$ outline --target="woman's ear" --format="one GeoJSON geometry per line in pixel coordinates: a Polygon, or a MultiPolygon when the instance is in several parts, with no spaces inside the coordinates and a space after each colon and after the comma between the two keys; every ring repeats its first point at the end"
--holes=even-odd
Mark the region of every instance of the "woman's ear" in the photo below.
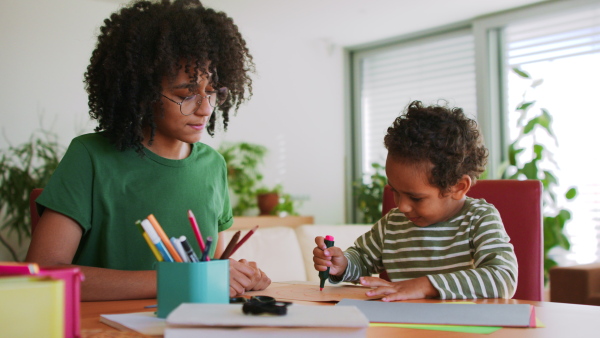
{"type": "Polygon", "coordinates": [[[459,180],[457,184],[454,185],[451,189],[451,194],[453,199],[458,200],[464,198],[466,194],[470,189],[472,181],[469,175],[463,175],[459,180]]]}

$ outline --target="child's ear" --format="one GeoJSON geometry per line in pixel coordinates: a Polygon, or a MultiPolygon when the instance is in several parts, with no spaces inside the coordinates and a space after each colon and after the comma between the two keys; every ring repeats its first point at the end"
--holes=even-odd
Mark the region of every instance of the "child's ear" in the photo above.
{"type": "Polygon", "coordinates": [[[458,183],[454,185],[451,189],[451,194],[453,199],[458,200],[462,199],[470,189],[472,181],[471,180],[470,176],[466,175],[462,175],[464,176],[459,179],[458,183]]]}

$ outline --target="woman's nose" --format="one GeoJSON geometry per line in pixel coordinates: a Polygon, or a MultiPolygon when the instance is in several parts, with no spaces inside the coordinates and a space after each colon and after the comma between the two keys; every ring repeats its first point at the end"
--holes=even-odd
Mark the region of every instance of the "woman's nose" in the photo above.
{"type": "Polygon", "coordinates": [[[208,97],[204,97],[201,102],[199,108],[196,110],[195,115],[202,116],[210,116],[212,113],[214,109],[209,103],[209,99],[208,97]]]}

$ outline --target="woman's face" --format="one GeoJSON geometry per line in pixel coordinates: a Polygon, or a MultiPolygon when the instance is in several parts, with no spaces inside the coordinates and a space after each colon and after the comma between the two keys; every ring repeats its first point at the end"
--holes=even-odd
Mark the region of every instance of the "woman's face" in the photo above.
{"type": "Polygon", "coordinates": [[[201,134],[207,125],[214,108],[209,104],[208,99],[202,99],[200,104],[195,111],[185,108],[190,106],[185,104],[181,106],[177,104],[182,102],[187,98],[196,94],[198,95],[194,101],[197,102],[199,98],[207,96],[207,91],[213,91],[214,89],[211,85],[211,73],[205,74],[199,74],[196,83],[190,83],[190,77],[185,71],[184,67],[181,67],[176,77],[172,80],[167,77],[163,78],[161,96],[163,111],[157,110],[154,116],[156,126],[154,143],[160,143],[166,145],[173,143],[186,143],[190,144],[198,142],[201,138],[201,134]],[[184,113],[189,115],[182,114],[182,108],[184,113]]]}

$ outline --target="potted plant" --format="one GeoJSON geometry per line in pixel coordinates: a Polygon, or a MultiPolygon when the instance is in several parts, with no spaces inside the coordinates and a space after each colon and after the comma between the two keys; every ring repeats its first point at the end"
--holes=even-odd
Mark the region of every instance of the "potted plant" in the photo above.
{"type": "Polygon", "coordinates": [[[259,188],[256,192],[257,204],[260,211],[260,215],[294,216],[298,214],[296,210],[298,205],[297,201],[292,198],[290,194],[284,192],[281,184],[277,184],[274,188],[270,189],[265,187],[259,188]]]}
{"type": "Polygon", "coordinates": [[[0,224],[0,244],[8,250],[15,262],[20,260],[16,250],[6,237],[16,233],[18,241],[17,245],[21,245],[24,239],[31,237],[30,229],[31,223],[29,208],[29,195],[34,188],[43,188],[47,183],[62,157],[63,149],[56,141],[56,135],[46,131],[42,130],[34,133],[27,142],[18,146],[10,146],[6,149],[0,150],[0,214],[3,218],[0,224]]]}
{"type": "Polygon", "coordinates": [[[360,223],[372,224],[379,220],[382,216],[382,207],[384,187],[387,183],[387,178],[385,174],[385,166],[375,162],[371,164],[374,171],[370,177],[365,177],[354,182],[356,201],[358,211],[357,220],[360,223]]]}
{"type": "MultiPolygon", "coordinates": [[[[532,79],[530,75],[521,69],[516,68],[512,70],[520,77],[531,82],[529,89],[523,94],[523,98],[515,110],[519,115],[517,126],[520,135],[508,146],[508,161],[504,164],[503,177],[511,179],[533,179],[540,180],[543,185],[543,201],[544,209],[543,214],[544,236],[544,267],[545,281],[548,281],[550,269],[558,264],[548,256],[549,251],[556,247],[561,247],[567,250],[570,248],[570,242],[563,232],[565,224],[571,219],[571,213],[560,205],[557,196],[558,177],[548,164],[553,164],[556,169],[556,164],[552,159],[552,153],[547,144],[539,142],[539,132],[545,133],[558,144],[557,139],[552,129],[552,117],[548,110],[544,108],[534,109],[537,102],[528,98],[528,92],[541,85],[543,81],[539,79],[532,79]]],[[[576,197],[577,191],[575,187],[571,187],[565,194],[565,200],[571,200],[576,197]]]]}
{"type": "Polygon", "coordinates": [[[237,201],[233,209],[234,216],[240,216],[257,207],[255,193],[259,183],[263,180],[263,176],[259,169],[259,165],[263,163],[265,155],[267,154],[267,148],[260,145],[242,142],[236,143],[225,143],[220,146],[218,150],[224,158],[227,164],[228,178],[229,186],[232,192],[236,196],[237,201]]]}

